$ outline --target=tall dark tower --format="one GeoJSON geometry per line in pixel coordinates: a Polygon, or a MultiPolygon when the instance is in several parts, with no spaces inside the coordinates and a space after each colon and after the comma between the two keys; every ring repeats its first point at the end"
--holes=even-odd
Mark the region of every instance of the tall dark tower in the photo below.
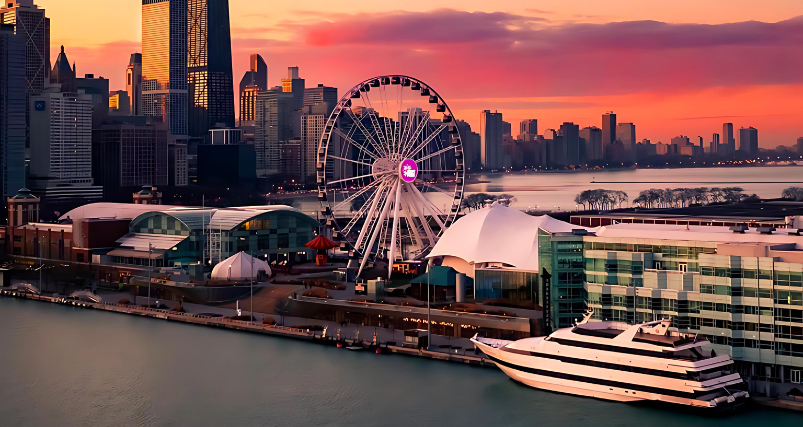
{"type": "Polygon", "coordinates": [[[189,98],[189,137],[203,138],[211,127],[235,127],[231,40],[228,0],[188,0],[187,7],[188,41],[187,39],[188,59],[187,67],[189,98]]]}

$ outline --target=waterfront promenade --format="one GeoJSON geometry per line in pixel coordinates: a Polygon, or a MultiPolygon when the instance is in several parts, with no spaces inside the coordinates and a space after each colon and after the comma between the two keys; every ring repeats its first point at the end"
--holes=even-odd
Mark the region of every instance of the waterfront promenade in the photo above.
{"type": "MultiPolygon", "coordinates": [[[[104,301],[98,302],[80,301],[51,296],[31,294],[0,287],[0,297],[22,298],[49,304],[65,304],[81,308],[102,310],[113,313],[141,316],[169,321],[255,333],[309,341],[326,345],[334,345],[338,343],[352,347],[361,347],[366,350],[379,350],[384,353],[392,353],[481,366],[495,367],[494,363],[486,358],[483,354],[476,355],[473,350],[473,345],[468,339],[433,335],[429,350],[412,348],[403,345],[404,339],[404,330],[381,328],[350,324],[342,325],[324,320],[259,313],[254,313],[254,322],[230,319],[238,313],[233,309],[187,303],[183,303],[184,313],[169,310],[179,304],[174,301],[159,301],[166,309],[149,308],[141,305],[112,303],[104,301]],[[297,328],[292,326],[314,326],[324,327],[324,331],[297,328]],[[265,325],[262,320],[266,317],[271,317],[278,323],[274,325],[265,325]]],[[[118,301],[129,296],[127,293],[109,292],[100,295],[110,301],[118,301]]],[[[147,298],[139,297],[136,302],[147,303],[147,298]]]]}

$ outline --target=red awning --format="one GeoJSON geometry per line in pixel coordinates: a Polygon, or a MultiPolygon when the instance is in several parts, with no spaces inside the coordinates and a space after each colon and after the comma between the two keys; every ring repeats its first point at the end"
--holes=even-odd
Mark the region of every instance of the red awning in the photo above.
{"type": "Polygon", "coordinates": [[[327,250],[332,249],[339,246],[338,244],[332,241],[321,235],[320,235],[314,239],[303,246],[311,249],[318,250],[327,250]]]}

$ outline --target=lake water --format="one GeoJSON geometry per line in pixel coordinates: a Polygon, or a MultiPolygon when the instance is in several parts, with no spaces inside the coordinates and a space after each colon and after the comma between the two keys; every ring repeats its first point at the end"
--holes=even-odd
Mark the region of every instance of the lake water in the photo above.
{"type": "Polygon", "coordinates": [[[731,427],[770,425],[774,427],[801,426],[803,414],[757,409],[722,419],[691,414],[683,410],[636,406],[545,392],[524,387],[508,379],[501,371],[401,356],[356,352],[292,340],[188,325],[158,320],[0,297],[0,426],[313,426],[551,426],[606,427],[611,426],[689,427],[723,425],[731,427]]]}
{"type": "MultiPolygon", "coordinates": [[[[487,182],[466,185],[466,194],[482,192],[492,194],[510,193],[516,197],[515,207],[522,210],[533,208],[547,211],[575,209],[574,197],[584,190],[601,188],[611,190],[625,191],[632,201],[641,191],[652,188],[707,187],[742,187],[747,194],[756,194],[763,198],[779,198],[783,190],[790,186],[803,186],[803,166],[749,166],[743,167],[692,168],[670,169],[637,169],[577,172],[535,172],[508,174],[489,174],[471,175],[478,180],[487,182]]],[[[314,216],[321,205],[314,197],[292,199],[293,205],[314,216]]],[[[451,200],[436,193],[427,193],[436,205],[445,208],[451,200]]]]}

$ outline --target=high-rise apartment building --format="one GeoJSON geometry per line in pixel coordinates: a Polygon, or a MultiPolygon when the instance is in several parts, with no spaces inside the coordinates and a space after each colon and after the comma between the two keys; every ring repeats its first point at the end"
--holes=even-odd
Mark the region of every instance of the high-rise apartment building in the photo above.
{"type": "Polygon", "coordinates": [[[26,41],[24,35],[15,33],[14,25],[6,24],[0,24],[0,191],[3,199],[14,195],[17,191],[25,186],[25,164],[26,120],[26,41]]]}
{"type": "Polygon", "coordinates": [[[102,198],[102,187],[93,187],[92,172],[92,114],[93,106],[92,95],[84,94],[56,92],[47,92],[31,97],[30,114],[31,125],[30,136],[32,156],[30,166],[30,187],[36,194],[52,198],[102,198]]]}
{"type": "Polygon", "coordinates": [[[528,119],[520,122],[518,139],[524,141],[530,142],[535,140],[538,134],[537,127],[537,119],[528,119]]]}
{"type": "Polygon", "coordinates": [[[189,136],[195,138],[204,138],[210,128],[233,128],[235,124],[233,75],[232,68],[231,37],[228,0],[185,0],[187,4],[187,69],[189,105],[189,136]]]}
{"type": "Polygon", "coordinates": [[[722,143],[727,147],[727,154],[731,154],[735,153],[736,149],[733,124],[731,123],[723,123],[722,143]]]}
{"type": "Polygon", "coordinates": [[[93,125],[93,129],[101,126],[105,121],[109,113],[109,98],[110,94],[109,87],[109,80],[102,77],[96,77],[92,74],[87,74],[82,78],[76,78],[75,83],[76,91],[90,95],[92,100],[93,108],[92,121],[93,125]]]}
{"type": "Polygon", "coordinates": [[[129,64],[126,71],[126,90],[130,103],[130,114],[136,116],[142,115],[142,53],[133,53],[131,55],[129,64]]]}
{"type": "Polygon", "coordinates": [[[245,72],[239,87],[240,101],[239,122],[240,126],[252,125],[255,116],[256,94],[261,91],[268,90],[268,68],[263,58],[258,54],[252,54],[250,57],[250,70],[245,72]]]}
{"type": "Polygon", "coordinates": [[[257,174],[260,176],[279,173],[282,151],[281,145],[293,137],[293,128],[292,124],[294,99],[293,93],[274,89],[258,93],[256,98],[255,117],[255,131],[254,142],[257,159],[257,174]]]}
{"type": "Polygon", "coordinates": [[[595,161],[603,159],[602,129],[595,127],[587,127],[579,130],[579,136],[581,139],[581,143],[584,147],[585,159],[586,162],[591,161],[595,161]]]}
{"type": "Polygon", "coordinates": [[[495,112],[493,113],[489,110],[485,110],[481,112],[480,128],[481,148],[480,153],[482,166],[486,169],[501,169],[504,165],[504,158],[502,146],[504,131],[504,123],[502,117],[502,113],[495,112]]]}
{"type": "Polygon", "coordinates": [[[740,128],[739,135],[740,144],[739,149],[742,152],[746,154],[758,154],[758,140],[757,129],[752,127],[746,128],[740,128]]]}
{"type": "Polygon", "coordinates": [[[602,142],[604,147],[606,147],[614,142],[617,138],[616,133],[617,121],[616,114],[612,112],[606,112],[602,117],[602,142]]]}
{"type": "Polygon", "coordinates": [[[142,0],[142,114],[146,116],[159,117],[166,123],[173,138],[186,140],[188,136],[188,109],[189,105],[187,68],[188,58],[188,50],[187,0],[142,0]]]}
{"type": "Polygon", "coordinates": [[[14,25],[15,32],[24,37],[26,45],[25,64],[25,70],[26,82],[24,86],[26,93],[26,106],[24,110],[26,127],[26,147],[29,147],[30,111],[28,107],[31,95],[42,93],[49,80],[50,52],[50,21],[45,14],[45,10],[36,6],[32,0],[5,0],[0,7],[0,23],[14,25]]]}
{"type": "Polygon", "coordinates": [[[299,67],[288,67],[288,74],[286,79],[282,79],[282,91],[288,93],[292,93],[292,111],[301,110],[304,105],[305,81],[299,77],[299,67]]]}

